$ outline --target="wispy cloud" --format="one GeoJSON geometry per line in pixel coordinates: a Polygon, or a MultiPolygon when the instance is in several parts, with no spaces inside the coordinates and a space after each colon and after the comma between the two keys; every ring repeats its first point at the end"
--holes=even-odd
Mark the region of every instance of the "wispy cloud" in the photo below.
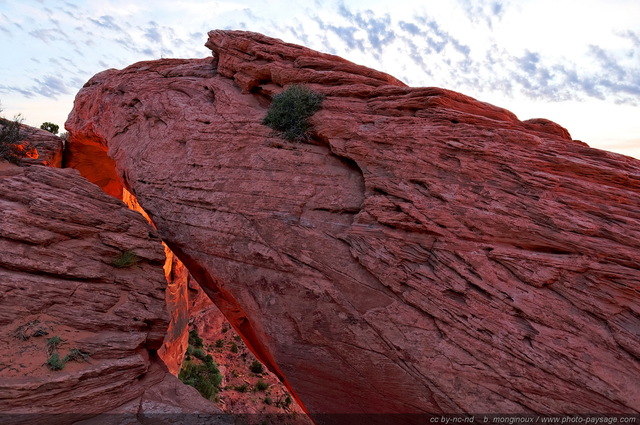
{"type": "MultiPolygon", "coordinates": [[[[529,98],[550,101],[582,100],[587,98],[602,99],[611,99],[616,102],[637,105],[640,92],[640,66],[630,66],[629,58],[635,58],[640,65],[640,37],[636,32],[628,31],[618,34],[630,45],[626,51],[614,52],[601,46],[590,45],[587,52],[590,67],[584,66],[584,59],[577,57],[552,57],[534,49],[516,52],[502,48],[494,42],[490,44],[472,46],[457,36],[459,28],[443,26],[434,18],[424,13],[419,13],[397,20],[386,13],[375,15],[371,10],[357,11],[341,2],[337,12],[343,20],[339,23],[317,15],[313,18],[318,25],[327,48],[368,54],[379,60],[391,50],[405,55],[407,68],[406,75],[410,81],[412,75],[438,76],[434,84],[465,92],[479,92],[497,90],[513,95],[518,94],[529,98]],[[337,49],[329,36],[334,35],[344,45],[342,49],[337,49]]],[[[506,5],[499,1],[485,2],[470,0],[459,0],[470,21],[459,25],[470,25],[474,22],[490,26],[502,18],[506,5]]]]}
{"type": "Polygon", "coordinates": [[[18,85],[6,85],[0,84],[0,93],[7,94],[17,94],[24,97],[28,98],[32,98],[36,95],[30,90],[18,85]]]}
{"type": "Polygon", "coordinates": [[[41,79],[37,78],[33,80],[37,83],[33,88],[33,91],[43,96],[55,99],[59,96],[66,94],[70,94],[71,92],[65,81],[59,77],[48,75],[41,79]]]}
{"type": "Polygon", "coordinates": [[[494,22],[501,20],[505,9],[504,2],[500,1],[470,0],[458,0],[465,12],[469,21],[472,22],[477,23],[481,22],[485,24],[490,28],[493,28],[494,22]]]}
{"type": "Polygon", "coordinates": [[[162,35],[161,35],[159,27],[157,23],[153,21],[148,22],[148,26],[144,31],[144,36],[150,41],[157,43],[162,43],[162,35]]]}
{"type": "Polygon", "coordinates": [[[38,39],[48,44],[56,41],[71,42],[67,34],[63,31],[57,28],[47,28],[43,29],[37,29],[29,32],[28,34],[33,37],[38,39]]]}
{"type": "MultiPolygon", "coordinates": [[[[355,62],[388,72],[411,85],[429,85],[449,88],[480,98],[496,92],[513,97],[549,101],[596,99],[637,106],[640,98],[640,27],[635,23],[615,26],[605,37],[573,38],[573,50],[550,48],[544,36],[558,26],[534,34],[531,28],[543,29],[550,17],[532,0],[458,0],[447,2],[414,2],[408,7],[400,7],[386,1],[353,2],[344,0],[316,0],[303,5],[282,0],[275,0],[263,9],[248,0],[218,1],[215,7],[205,0],[191,0],[178,7],[170,0],[158,0],[152,5],[115,0],[94,3],[75,0],[62,0],[58,2],[4,2],[0,1],[0,36],[17,46],[6,59],[12,69],[0,73],[0,94],[53,98],[73,94],[94,74],[106,68],[124,67],[136,61],[165,57],[202,57],[210,54],[203,46],[207,31],[215,28],[242,29],[261,32],[281,39],[339,55],[355,62]],[[528,37],[517,43],[504,39],[505,34],[528,37]],[[526,31],[517,26],[518,22],[531,24],[526,31]],[[533,11],[537,20],[528,19],[533,11]]],[[[556,44],[564,44],[566,38],[560,37],[556,44]]]]}
{"type": "Polygon", "coordinates": [[[88,18],[88,21],[101,28],[109,30],[118,31],[122,31],[122,27],[116,23],[116,18],[112,16],[108,15],[103,15],[96,19],[94,18],[88,18]]]}
{"type": "Polygon", "coordinates": [[[368,41],[369,46],[379,53],[395,39],[395,34],[391,26],[391,20],[389,14],[384,14],[378,18],[372,11],[368,9],[363,12],[353,12],[342,3],[338,9],[338,13],[346,19],[365,34],[368,41]]]}

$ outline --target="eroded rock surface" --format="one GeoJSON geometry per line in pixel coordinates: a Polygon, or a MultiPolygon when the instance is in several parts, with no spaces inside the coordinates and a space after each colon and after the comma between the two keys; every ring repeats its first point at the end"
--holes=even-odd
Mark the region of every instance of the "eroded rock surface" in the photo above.
{"type": "Polygon", "coordinates": [[[166,260],[164,268],[167,285],[165,295],[167,310],[170,317],[169,326],[163,344],[158,353],[173,375],[178,376],[188,344],[188,337],[190,314],[189,280],[192,279],[186,268],[165,245],[166,260]]]}
{"type": "Polygon", "coordinates": [[[63,139],[47,131],[27,126],[22,126],[28,130],[26,130],[28,135],[27,139],[32,146],[37,150],[38,158],[25,158],[22,162],[26,164],[33,165],[39,164],[59,168],[62,166],[64,143],[63,139]]]}
{"type": "Polygon", "coordinates": [[[410,88],[390,76],[340,59],[253,33],[215,30],[208,35],[214,58],[144,62],[98,74],[82,88],[66,126],[71,133],[70,150],[80,157],[89,148],[114,161],[100,186],[126,187],[135,195],[172,251],[176,253],[255,353],[270,369],[281,377],[310,413],[365,412],[538,412],[542,413],[637,412],[640,408],[640,316],[638,298],[640,275],[640,161],[598,150],[572,140],[565,128],[546,120],[521,121],[509,111],[440,88],[410,88]],[[322,109],[312,117],[312,143],[286,143],[261,123],[272,95],[288,84],[302,82],[327,96],[322,109]]]}
{"type": "MultiPolygon", "coordinates": [[[[30,423],[55,422],[53,414],[73,414],[75,419],[108,411],[145,396],[145,391],[166,381],[167,370],[154,353],[162,345],[168,322],[164,297],[165,281],[162,271],[164,255],[158,235],[140,215],[78,175],[76,170],[38,166],[20,167],[0,161],[0,362],[0,414],[33,414],[25,417],[30,423]],[[50,370],[47,363],[54,353],[61,359],[73,353],[74,349],[81,353],[76,359],[67,361],[61,370],[50,370]],[[133,253],[130,262],[122,262],[123,253],[133,253]],[[62,340],[55,348],[50,341],[55,338],[62,340]]],[[[4,419],[18,420],[22,416],[10,416],[4,419]]]]}
{"type": "MultiPolygon", "coordinates": [[[[45,165],[58,168],[62,166],[62,162],[64,146],[64,140],[50,132],[26,125],[20,123],[20,129],[19,133],[25,143],[19,143],[25,148],[24,157],[17,162],[23,165],[45,165]]],[[[0,128],[2,128],[10,122],[4,119],[0,119],[0,128]]]]}

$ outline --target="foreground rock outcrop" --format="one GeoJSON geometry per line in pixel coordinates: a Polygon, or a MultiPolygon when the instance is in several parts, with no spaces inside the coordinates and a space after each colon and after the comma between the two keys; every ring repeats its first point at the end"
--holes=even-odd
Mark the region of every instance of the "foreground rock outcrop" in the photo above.
{"type": "MultiPolygon", "coordinates": [[[[170,374],[155,353],[163,344],[168,324],[164,293],[166,282],[162,272],[164,253],[157,234],[140,215],[78,175],[77,170],[63,170],[40,166],[21,167],[0,161],[0,385],[0,423],[69,423],[110,411],[136,416],[147,414],[193,412],[220,413],[219,409],[202,399],[195,389],[186,386],[170,374]]],[[[90,423],[107,423],[101,418],[90,423]]]]}
{"type": "Polygon", "coordinates": [[[14,145],[22,152],[14,161],[23,165],[45,165],[60,168],[62,164],[64,145],[63,139],[47,131],[22,124],[19,119],[12,121],[0,117],[0,131],[2,129],[5,146],[14,145]],[[9,143],[14,140],[18,143],[9,143]]]}
{"type": "Polygon", "coordinates": [[[409,88],[392,77],[335,57],[248,32],[212,31],[208,43],[214,58],[144,62],[95,75],[80,92],[66,126],[71,135],[69,149],[77,164],[89,155],[98,166],[80,171],[117,197],[125,185],[147,212],[163,240],[182,261],[259,358],[285,382],[310,413],[445,412],[631,413],[640,410],[640,302],[640,161],[587,147],[558,125],[542,118],[523,122],[508,111],[441,88],[409,88]],[[291,83],[303,83],[326,96],[322,109],[312,117],[312,143],[286,143],[261,123],[272,95],[291,83]]]}
{"type": "Polygon", "coordinates": [[[20,163],[27,165],[44,165],[52,167],[60,168],[62,165],[64,146],[64,139],[44,130],[34,128],[29,126],[23,125],[25,130],[25,134],[28,138],[29,144],[37,151],[37,158],[24,158],[20,163]]]}

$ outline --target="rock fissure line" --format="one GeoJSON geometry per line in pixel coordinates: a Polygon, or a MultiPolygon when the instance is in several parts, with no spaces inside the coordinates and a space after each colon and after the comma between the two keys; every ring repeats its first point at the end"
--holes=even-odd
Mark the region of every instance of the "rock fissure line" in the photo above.
{"type": "MultiPolygon", "coordinates": [[[[616,234],[634,235],[640,227],[640,204],[640,167],[637,160],[591,149],[573,140],[565,129],[547,120],[520,121],[507,111],[448,90],[406,87],[394,78],[331,56],[245,31],[213,31],[206,45],[214,51],[214,73],[209,59],[186,61],[161,60],[97,75],[79,94],[68,123],[71,149],[78,160],[87,144],[108,145],[112,159],[167,243],[172,246],[258,355],[277,371],[310,413],[494,411],[554,413],[581,412],[590,406],[601,406],[611,413],[633,413],[640,404],[640,370],[637,358],[618,348],[618,339],[639,345],[638,335],[616,333],[610,304],[629,307],[627,330],[640,326],[638,312],[627,288],[637,289],[639,238],[610,238],[616,234]],[[312,117],[314,141],[329,149],[282,143],[260,121],[266,109],[264,99],[299,81],[326,95],[322,110],[312,117]],[[136,97],[173,128],[167,133],[143,119],[144,112],[121,107],[136,97]],[[155,67],[170,73],[173,66],[182,77],[170,79],[172,87],[184,88],[170,100],[168,79],[155,75],[155,67]],[[598,269],[613,258],[612,271],[629,268],[615,277],[598,269]],[[593,323],[586,311],[607,322],[609,329],[593,323]],[[380,352],[384,374],[372,371],[380,352]],[[123,124],[131,125],[128,133],[116,135],[123,124]],[[580,334],[568,329],[567,321],[582,329],[580,334]],[[274,265],[277,259],[292,261],[284,267],[274,265]],[[576,252],[587,267],[576,267],[576,252]],[[350,344],[331,345],[331,341],[354,341],[350,344]],[[100,122],[94,120],[96,110],[102,110],[100,122]]],[[[102,175],[104,188],[112,181],[102,175]]]]}

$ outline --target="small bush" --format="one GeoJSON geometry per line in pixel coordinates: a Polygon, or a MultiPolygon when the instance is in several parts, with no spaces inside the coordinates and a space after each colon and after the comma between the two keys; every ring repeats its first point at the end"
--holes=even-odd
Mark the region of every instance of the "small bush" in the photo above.
{"type": "Polygon", "coordinates": [[[138,263],[140,259],[134,252],[130,251],[122,251],[120,256],[115,259],[111,262],[111,265],[117,268],[127,268],[132,266],[138,263]]]}
{"type": "Polygon", "coordinates": [[[72,361],[88,361],[89,354],[82,351],[76,348],[71,349],[69,354],[62,358],[61,359],[58,352],[54,348],[47,360],[47,365],[51,371],[57,371],[62,370],[65,366],[67,362],[72,361]]]}
{"type": "Polygon", "coordinates": [[[264,401],[265,404],[270,405],[274,402],[273,401],[271,397],[270,396],[266,396],[263,401],[264,401]]]}
{"type": "Polygon", "coordinates": [[[59,354],[56,352],[52,353],[47,360],[47,364],[50,370],[56,371],[61,370],[63,369],[67,361],[67,357],[60,359],[59,354]]]}
{"type": "Polygon", "coordinates": [[[72,348],[67,356],[65,356],[65,361],[88,361],[89,355],[90,357],[89,353],[84,352],[76,348],[72,348]]]}
{"type": "Polygon", "coordinates": [[[0,159],[4,159],[15,164],[19,163],[21,159],[27,157],[34,158],[38,158],[37,150],[29,143],[24,140],[29,136],[30,132],[21,126],[22,119],[18,114],[13,121],[2,118],[0,118],[0,159]]]}
{"type": "Polygon", "coordinates": [[[188,343],[194,347],[198,348],[202,348],[203,346],[203,339],[199,337],[197,330],[198,329],[193,329],[189,331],[189,339],[188,343]]]}
{"type": "Polygon", "coordinates": [[[221,339],[217,339],[215,343],[215,347],[218,348],[222,348],[224,345],[224,341],[221,339]]]}
{"type": "Polygon", "coordinates": [[[203,361],[206,358],[207,354],[202,348],[195,348],[193,351],[192,355],[196,358],[203,361]]]}
{"type": "Polygon", "coordinates": [[[308,138],[308,132],[310,125],[308,121],[311,116],[320,109],[325,96],[315,92],[303,85],[293,85],[280,93],[273,96],[271,105],[262,123],[281,133],[284,138],[291,141],[302,141],[308,138]]]}
{"type": "Polygon", "coordinates": [[[292,399],[290,395],[285,393],[286,394],[281,394],[276,400],[274,405],[283,409],[287,409],[291,404],[292,403],[292,399]]]}
{"type": "Polygon", "coordinates": [[[260,374],[264,372],[263,366],[259,361],[255,360],[254,360],[251,365],[249,369],[250,369],[250,371],[256,374],[260,374]]]}
{"type": "Polygon", "coordinates": [[[183,364],[178,376],[182,382],[197,389],[203,397],[209,400],[219,391],[219,387],[222,381],[222,376],[214,362],[202,364],[197,364],[190,361],[185,361],[183,364]]]}
{"type": "Polygon", "coordinates": [[[259,379],[255,386],[256,391],[265,391],[269,386],[270,385],[266,383],[260,379],[259,379]]]}
{"type": "Polygon", "coordinates": [[[59,337],[58,336],[54,336],[54,337],[47,339],[47,348],[49,353],[51,353],[56,350],[63,340],[59,337]]]}
{"type": "Polygon", "coordinates": [[[243,393],[247,392],[248,388],[248,386],[245,382],[244,384],[237,386],[233,387],[233,389],[239,392],[243,393]]]}
{"type": "Polygon", "coordinates": [[[231,352],[234,353],[238,353],[238,347],[236,343],[234,341],[231,345],[231,352]]]}

